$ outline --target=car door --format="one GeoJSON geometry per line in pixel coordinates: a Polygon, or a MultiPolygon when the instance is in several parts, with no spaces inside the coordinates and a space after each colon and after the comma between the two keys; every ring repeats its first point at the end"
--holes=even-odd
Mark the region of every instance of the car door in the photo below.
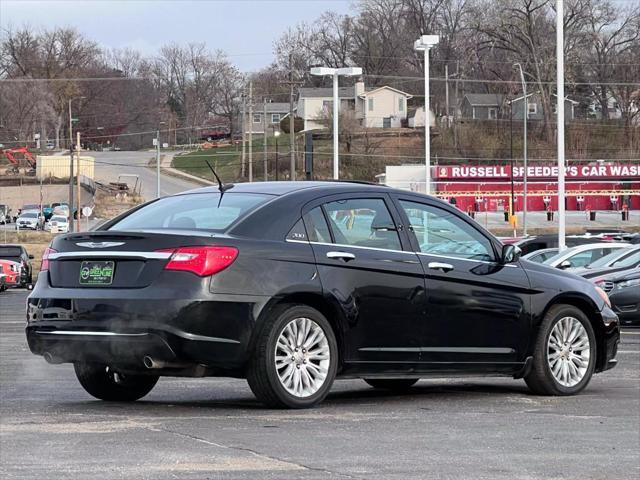
{"type": "Polygon", "coordinates": [[[313,249],[324,294],[342,313],[347,323],[343,334],[345,362],[387,362],[395,368],[402,369],[419,358],[419,338],[425,307],[423,271],[417,255],[413,252],[397,220],[397,214],[389,197],[384,194],[330,196],[307,205],[303,218],[313,249]]]}
{"type": "Polygon", "coordinates": [[[519,263],[501,265],[498,261],[498,245],[476,226],[474,222],[447,206],[410,197],[394,196],[410,239],[424,267],[426,288],[426,318],[423,326],[420,351],[422,362],[440,364],[452,362],[465,367],[470,363],[486,364],[507,363],[523,360],[520,354],[527,348],[530,329],[530,293],[528,277],[519,263]]]}

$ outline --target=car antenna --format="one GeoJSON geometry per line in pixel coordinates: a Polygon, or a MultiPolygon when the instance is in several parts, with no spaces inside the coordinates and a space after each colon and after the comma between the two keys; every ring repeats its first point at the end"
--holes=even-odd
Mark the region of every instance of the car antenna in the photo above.
{"type": "Polygon", "coordinates": [[[229,190],[235,186],[231,183],[227,184],[223,184],[223,183],[220,178],[217,174],[214,169],[211,165],[208,160],[204,159],[207,165],[212,172],[214,176],[218,183],[218,188],[220,192],[220,196],[217,209],[218,207],[219,209],[224,193],[228,190],[229,190]]]}

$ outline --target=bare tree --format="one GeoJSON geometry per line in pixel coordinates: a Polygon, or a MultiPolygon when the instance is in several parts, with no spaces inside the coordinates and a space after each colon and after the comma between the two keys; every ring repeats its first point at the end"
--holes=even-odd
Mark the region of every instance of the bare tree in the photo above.
{"type": "MultiPolygon", "coordinates": [[[[618,6],[614,7],[609,0],[594,0],[589,3],[586,30],[584,36],[584,48],[581,60],[586,63],[587,78],[594,83],[591,87],[592,94],[599,103],[603,119],[609,119],[609,105],[612,89],[608,84],[614,80],[614,73],[625,74],[620,69],[612,68],[619,59],[627,57],[626,53],[632,51],[634,44],[640,37],[640,3],[623,8],[618,6]]],[[[638,62],[638,56],[634,61],[638,62]]]]}

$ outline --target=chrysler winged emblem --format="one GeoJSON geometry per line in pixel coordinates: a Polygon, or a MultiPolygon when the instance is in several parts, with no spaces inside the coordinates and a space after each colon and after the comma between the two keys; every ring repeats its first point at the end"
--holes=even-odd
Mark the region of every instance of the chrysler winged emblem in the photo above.
{"type": "Polygon", "coordinates": [[[81,243],[76,243],[77,246],[89,248],[104,248],[115,247],[120,246],[125,244],[125,242],[79,242],[81,243]]]}

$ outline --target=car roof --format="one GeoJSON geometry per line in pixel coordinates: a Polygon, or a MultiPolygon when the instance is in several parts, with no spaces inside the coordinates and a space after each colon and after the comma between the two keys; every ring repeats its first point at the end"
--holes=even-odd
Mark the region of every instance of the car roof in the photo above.
{"type": "MultiPolygon", "coordinates": [[[[379,191],[384,188],[384,192],[394,190],[381,184],[363,182],[347,181],[279,181],[277,182],[248,182],[236,183],[233,188],[225,193],[251,193],[275,195],[279,196],[303,190],[319,188],[329,189],[337,193],[344,191],[379,191]]],[[[217,186],[210,186],[191,190],[177,194],[178,195],[196,193],[218,193],[219,190],[217,186]]]]}

